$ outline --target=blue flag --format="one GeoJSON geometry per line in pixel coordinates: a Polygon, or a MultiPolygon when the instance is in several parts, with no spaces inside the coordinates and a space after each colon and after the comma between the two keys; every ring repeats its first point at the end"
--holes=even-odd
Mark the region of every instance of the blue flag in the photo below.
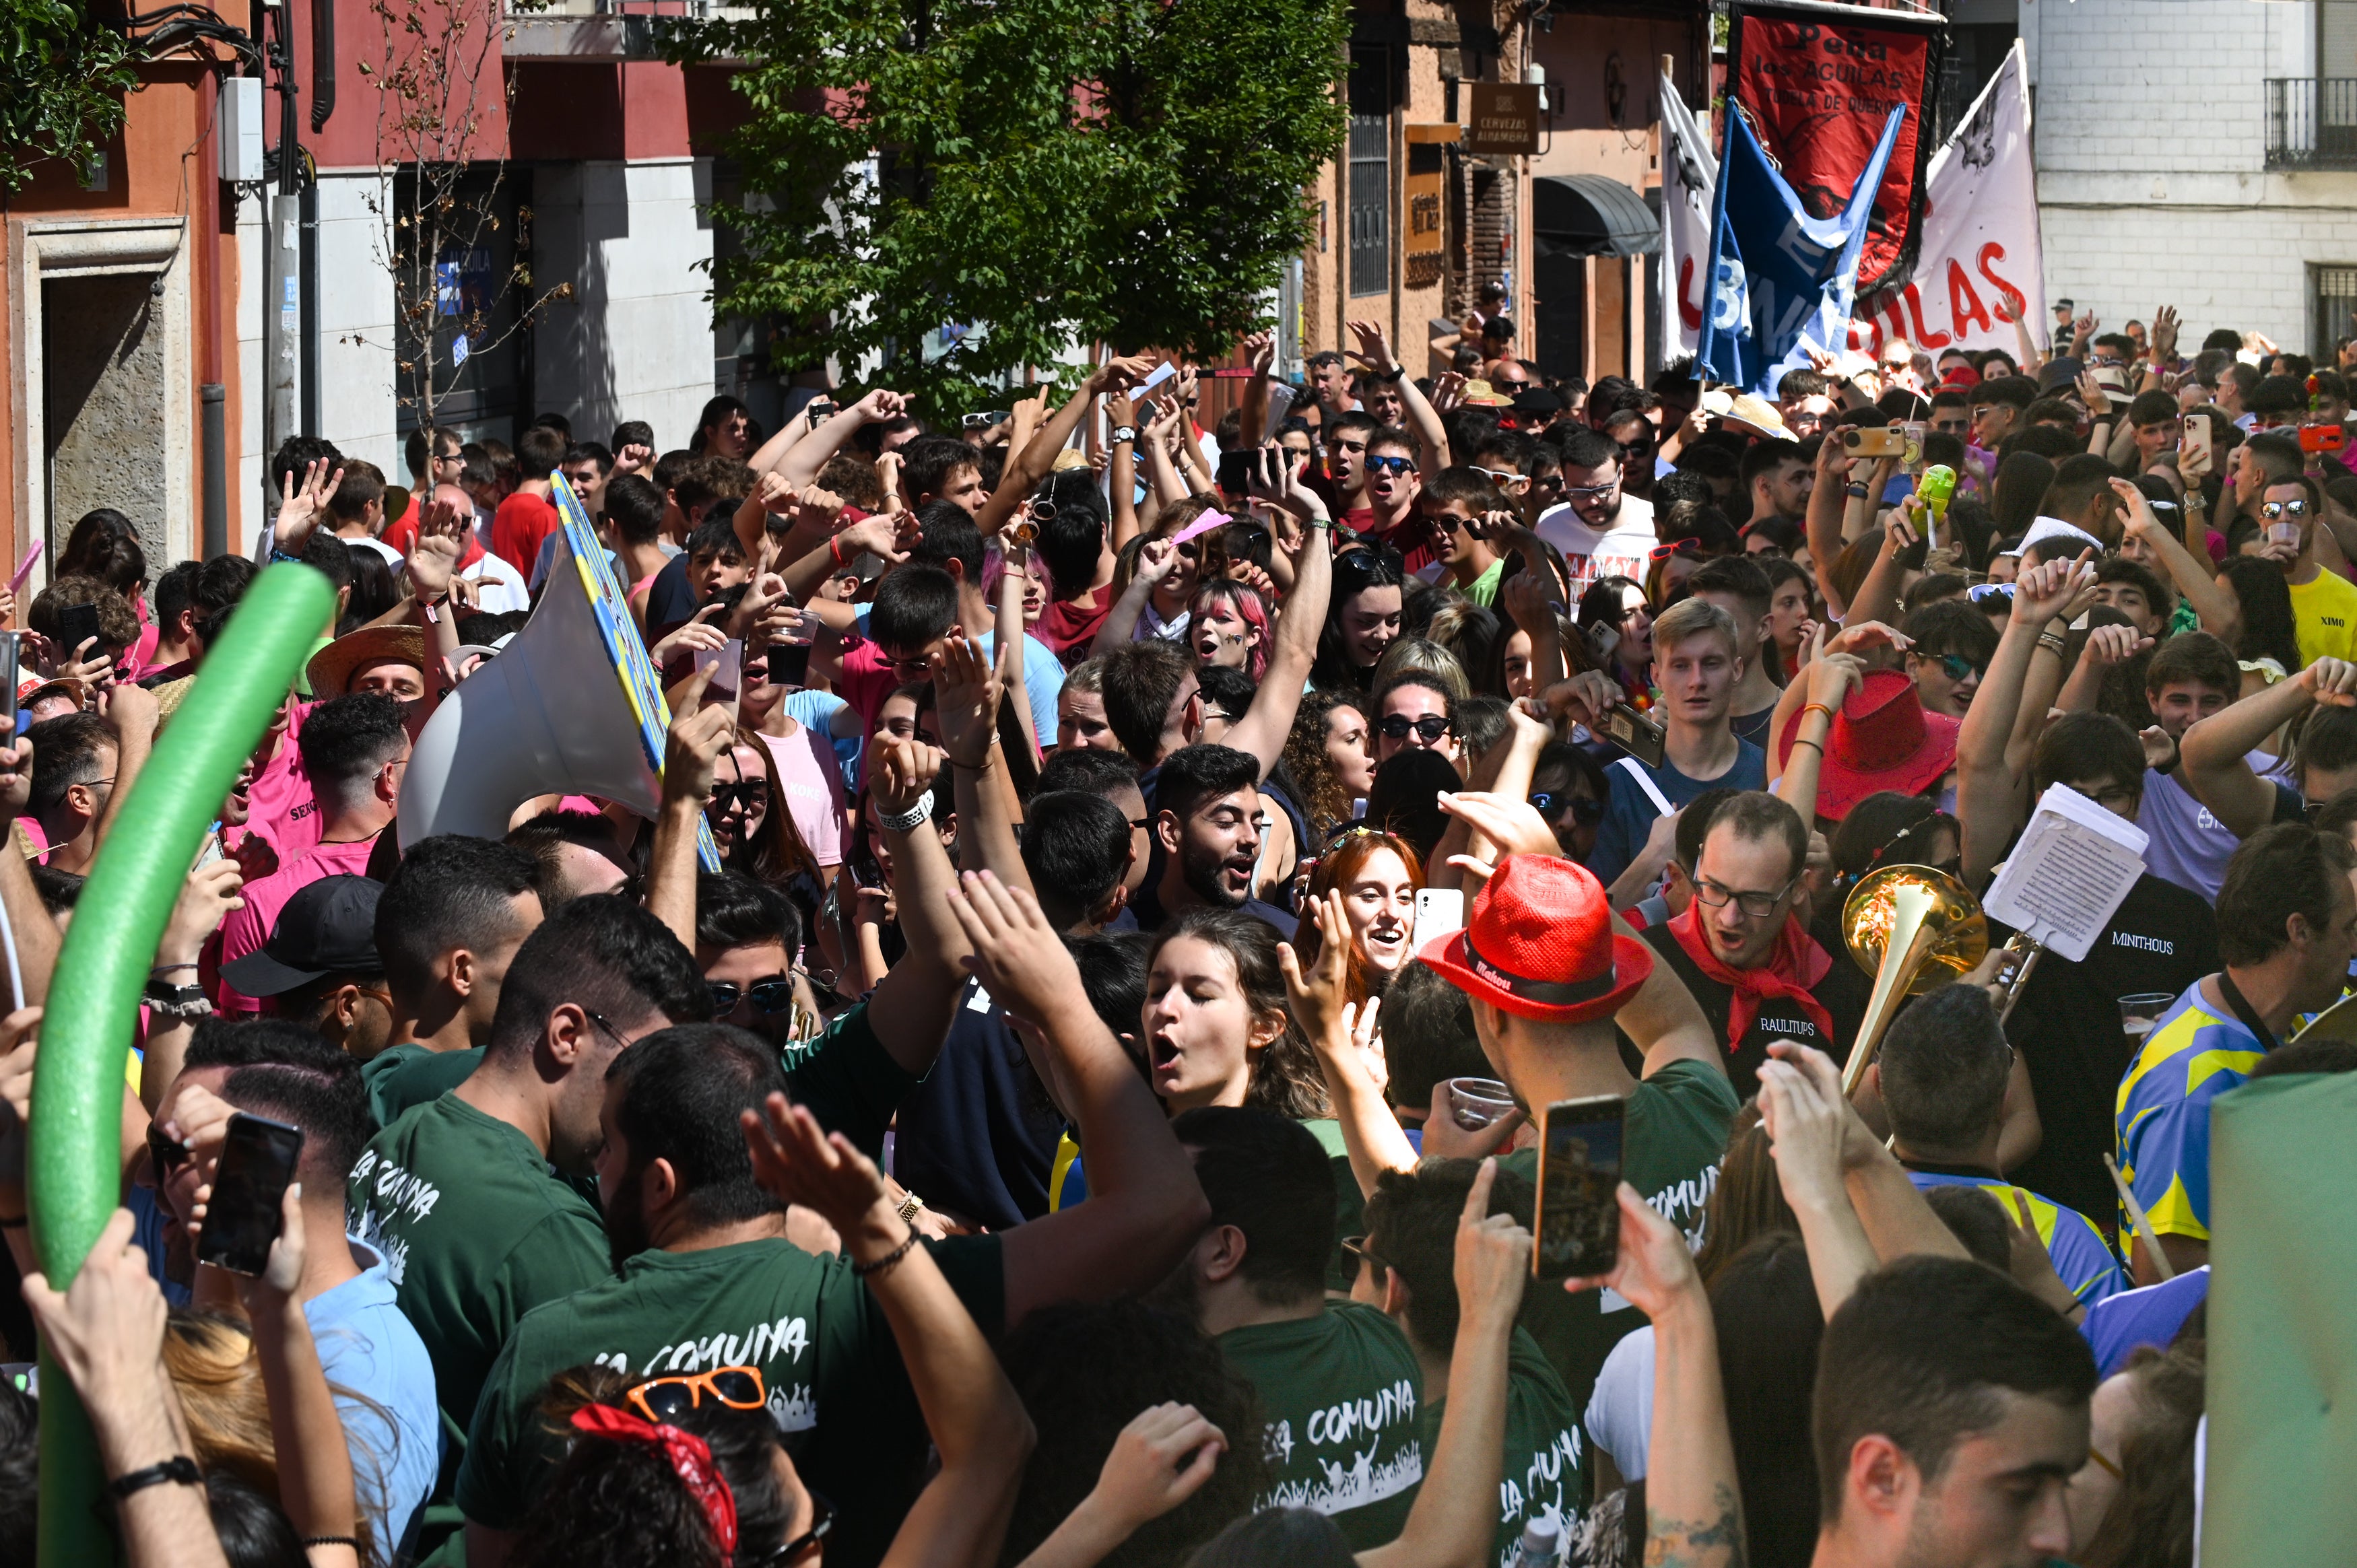
{"type": "Polygon", "coordinates": [[[1896,106],[1844,212],[1828,220],[1810,218],[1790,185],[1768,159],[1746,119],[1730,102],[1717,195],[1712,288],[1698,353],[1699,370],[1709,381],[1767,395],[1787,370],[1808,364],[1807,348],[1836,353],[1846,350],[1859,258],[1875,198],[1907,108],[1896,106]]]}

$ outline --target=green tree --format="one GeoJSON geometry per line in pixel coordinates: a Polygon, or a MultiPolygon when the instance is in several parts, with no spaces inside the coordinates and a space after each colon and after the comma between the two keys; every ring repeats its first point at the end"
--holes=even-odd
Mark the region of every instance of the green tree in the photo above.
{"type": "Polygon", "coordinates": [[[140,85],[133,67],[138,50],[123,34],[96,20],[70,0],[0,0],[0,189],[13,195],[29,184],[38,162],[54,157],[78,166],[89,161],[121,127],[125,114],[125,95],[140,85]]]}
{"type": "Polygon", "coordinates": [[[883,354],[893,386],[923,398],[934,414],[986,405],[993,379],[1028,365],[1045,367],[1075,342],[1222,354],[1253,328],[1283,263],[1310,242],[1315,220],[1303,188],[1341,145],[1347,118],[1338,92],[1348,28],[1348,0],[761,0],[750,19],[679,27],[665,45],[675,59],[748,59],[736,80],[752,112],[734,141],[748,199],[720,214],[743,243],[716,272],[717,311],[788,324],[774,350],[782,365],[883,354]]]}

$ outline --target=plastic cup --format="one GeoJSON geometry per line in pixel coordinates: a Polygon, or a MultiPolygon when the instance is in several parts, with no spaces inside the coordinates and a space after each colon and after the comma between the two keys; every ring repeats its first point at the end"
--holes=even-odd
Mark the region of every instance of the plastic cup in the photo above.
{"type": "Polygon", "coordinates": [[[2136,993],[2119,998],[2118,1004],[2124,1032],[2133,1040],[2140,1044],[2177,999],[2171,993],[2136,993]]]}
{"type": "Polygon", "coordinates": [[[1479,1077],[1461,1077],[1447,1080],[1450,1110],[1458,1127],[1468,1132],[1479,1131],[1497,1122],[1515,1108],[1511,1090],[1501,1081],[1479,1077]]]}

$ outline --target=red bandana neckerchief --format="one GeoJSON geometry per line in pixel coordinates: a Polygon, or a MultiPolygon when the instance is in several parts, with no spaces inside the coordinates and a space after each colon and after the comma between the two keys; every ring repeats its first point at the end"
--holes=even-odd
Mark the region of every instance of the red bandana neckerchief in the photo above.
{"type": "Polygon", "coordinates": [[[1763,967],[1738,970],[1717,959],[1701,925],[1701,905],[1696,901],[1669,923],[1669,930],[1703,974],[1716,983],[1729,986],[1735,993],[1727,1023],[1727,1047],[1731,1055],[1752,1028],[1762,1000],[1789,998],[1817,1026],[1824,1050],[1834,1049],[1833,1026],[1829,1012],[1811,991],[1831,971],[1833,960],[1789,913],[1763,967]]]}
{"type": "Polygon", "coordinates": [[[573,1426],[582,1432],[618,1441],[648,1443],[661,1447],[681,1481],[701,1509],[724,1559],[733,1556],[737,1541],[737,1518],[732,1492],[715,1464],[708,1445],[701,1439],[673,1425],[651,1423],[634,1413],[608,1405],[589,1404],[576,1411],[571,1418],[573,1426]]]}

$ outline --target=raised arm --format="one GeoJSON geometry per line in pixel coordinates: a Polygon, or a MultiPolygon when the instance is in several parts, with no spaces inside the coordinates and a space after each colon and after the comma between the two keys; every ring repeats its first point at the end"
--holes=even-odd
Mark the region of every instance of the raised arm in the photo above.
{"type": "MultiPolygon", "coordinates": [[[[1854,426],[1844,424],[1825,432],[1815,460],[1815,476],[1804,521],[1808,546],[1821,583],[1830,575],[1831,568],[1845,546],[1843,525],[1846,499],[1845,490],[1853,464],[1842,444],[1841,434],[1854,426]]],[[[1846,607],[1827,595],[1827,611],[1836,619],[1842,619],[1846,607]]]]}
{"type": "Polygon", "coordinates": [[[1175,546],[1167,539],[1151,539],[1139,548],[1128,584],[1110,609],[1092,646],[1092,657],[1099,657],[1135,639],[1135,627],[1154,589],[1175,570],[1178,559],[1175,546]]]}
{"type": "Polygon", "coordinates": [[[1164,1279],[1196,1239],[1211,1214],[1187,1154],[1173,1136],[1162,1108],[1091,1004],[1071,956],[1034,900],[984,874],[966,876],[947,900],[972,947],[975,971],[1010,1019],[1038,1045],[1056,1102],[1071,1112],[1088,1163],[1090,1199],[1006,1231],[1002,1239],[1006,1325],[1010,1330],[1033,1310],[1054,1303],[1103,1300],[1142,1291],[1164,1279]]]}
{"type": "Polygon", "coordinates": [[[472,525],[472,518],[462,518],[454,505],[435,500],[421,510],[419,526],[405,562],[414,596],[407,606],[410,618],[423,629],[427,665],[423,673],[424,698],[408,711],[407,724],[413,741],[420,734],[451,682],[458,645],[456,608],[451,591],[472,525]]]}
{"type": "Polygon", "coordinates": [[[1788,1063],[1770,1060],[1760,1068],[1760,1101],[1781,1191],[1798,1220],[1824,1316],[1829,1319],[1853,1292],[1858,1281],[1879,1266],[1877,1254],[1845,1191],[1842,1153],[1847,1112],[1837,1101],[1825,1100],[1806,1075],[1788,1063]]]}
{"type": "Polygon", "coordinates": [[[877,1167],[840,1133],[826,1134],[810,1111],[772,1093],[761,1118],[748,1111],[742,1119],[757,1180],[771,1196],[813,1210],[830,1222],[843,1240],[845,1255],[866,1273],[867,1289],[890,1326],[939,1459],[939,1466],[904,1518],[883,1560],[886,1568],[995,1562],[1015,1501],[1016,1488],[1037,1434],[985,1337],[926,1248],[917,1246],[877,1167]]]}
{"type": "Polygon", "coordinates": [[[2138,633],[2133,626],[2113,624],[2091,628],[2078,659],[2053,705],[2065,713],[2091,712],[2097,706],[2107,672],[2152,647],[2152,639],[2138,633]]]}
{"type": "Polygon", "coordinates": [[[975,520],[977,529],[986,540],[1004,528],[1017,507],[1050,470],[1057,453],[1064,447],[1098,395],[1135,385],[1153,366],[1150,355],[1112,359],[1095,369],[1066,403],[1017,451],[1013,452],[1002,473],[1001,481],[975,520]]]}
{"type": "Polygon", "coordinates": [[[1305,970],[1294,944],[1281,942],[1277,950],[1292,1015],[1318,1056],[1330,1104],[1340,1129],[1354,1177],[1362,1194],[1372,1194],[1383,1171],[1414,1171],[1419,1155],[1401,1129],[1361,1054],[1345,1000],[1351,938],[1341,892],[1337,888],[1312,901],[1308,911],[1320,940],[1314,962],[1305,970]]]}
{"type": "Polygon", "coordinates": [[[796,441],[779,461],[776,471],[797,491],[812,484],[829,460],[866,424],[888,421],[906,412],[905,402],[898,392],[876,388],[796,441]]]}
{"type": "Polygon", "coordinates": [[[2186,729],[2179,743],[2181,781],[2237,838],[2247,838],[2270,822],[2275,811],[2275,786],[2253,773],[2245,755],[2262,746],[2277,728],[2300,719],[2310,707],[2319,703],[2341,706],[2357,705],[2357,664],[2325,657],[2287,679],[2243,699],[2186,729]]]}
{"type": "Polygon", "coordinates": [[[1870,620],[1895,625],[1902,618],[1903,566],[1900,555],[1917,542],[1918,536],[1910,522],[1919,503],[1911,498],[1887,519],[1878,553],[1854,598],[1846,606],[1843,619],[1846,626],[1870,620]]]}
{"type": "Polygon", "coordinates": [[[1969,1255],[1961,1241],[1934,1211],[1880,1139],[1875,1136],[1841,1092],[1841,1072],[1827,1055],[1787,1039],[1769,1044],[1769,1056],[1798,1071],[1813,1089],[1817,1101],[1838,1109],[1842,1124],[1841,1157],[1844,1179],[1853,1210],[1882,1264],[1917,1253],[1965,1259],[1969,1255]]]}
{"type": "Polygon", "coordinates": [[[906,829],[892,825],[929,802],[942,782],[942,753],[912,739],[871,743],[870,800],[892,862],[895,910],[908,950],[875,990],[869,1004],[868,1021],[888,1052],[905,1070],[920,1077],[930,1070],[945,1038],[966,979],[967,940],[944,902],[955,886],[956,872],[928,812],[906,829]]]}
{"type": "Polygon", "coordinates": [[[15,943],[25,995],[9,1000],[14,1006],[38,1005],[44,1001],[61,944],[61,934],[33,884],[28,865],[13,838],[14,819],[27,813],[35,743],[20,736],[9,746],[0,746],[0,834],[8,835],[0,841],[0,910],[5,910],[15,943]]]}
{"type": "Polygon", "coordinates": [[[1247,446],[1257,446],[1269,434],[1266,414],[1270,386],[1270,373],[1275,352],[1275,332],[1264,331],[1250,335],[1243,344],[1252,372],[1246,382],[1241,403],[1241,440],[1247,446]]]}
{"type": "MultiPolygon", "coordinates": [[[[238,895],[242,881],[238,863],[226,855],[192,872],[180,891],[160,942],[151,976],[172,985],[195,983],[199,959],[204,945],[229,911],[243,906],[238,895]]],[[[150,1011],[138,1088],[141,1102],[153,1116],[167,1089],[178,1077],[197,1020],[150,1011]]],[[[23,862],[14,855],[0,855],[0,877],[5,877],[8,861],[23,862]]],[[[25,927],[16,925],[21,949],[25,927]]]]}
{"type": "Polygon", "coordinates": [[[1805,686],[1806,700],[1788,759],[1773,792],[1795,811],[1805,827],[1814,830],[1821,768],[1834,715],[1840,711],[1849,690],[1863,682],[1864,664],[1855,654],[1824,650],[1822,629],[1817,633],[1815,655],[1787,691],[1805,686]]]}
{"type": "Polygon", "coordinates": [[[2121,498],[2126,514],[2125,532],[2128,537],[2139,540],[2158,557],[2179,594],[2194,607],[2203,628],[2230,641],[2239,627],[2239,611],[2233,596],[2219,586],[2205,553],[2198,558],[2179,536],[2158,523],[2142,491],[2126,480],[2114,479],[2111,487],[2121,498]]]}
{"type": "Polygon", "coordinates": [[[696,947],[696,890],[699,870],[698,827],[714,788],[717,757],[731,746],[736,726],[726,706],[698,706],[712,670],[696,671],[677,689],[673,718],[668,733],[661,798],[649,867],[646,908],[693,953],[696,947]]]}
{"type": "Polygon", "coordinates": [[[1975,887],[2003,854],[2021,811],[2023,798],[2018,773],[2008,765],[2008,746],[2019,717],[2036,647],[2052,619],[2092,575],[2093,568],[2084,555],[2077,562],[2046,561],[2024,570],[2017,580],[2007,627],[1958,734],[1959,805],[1965,880],[1975,887]]]}
{"type": "Polygon", "coordinates": [[[1308,519],[1309,533],[1296,563],[1296,580],[1278,614],[1271,656],[1250,711],[1230,729],[1225,745],[1258,758],[1264,779],[1275,768],[1292,728],[1329,610],[1332,578],[1331,527],[1321,501],[1301,483],[1299,465],[1281,448],[1263,448],[1265,454],[1253,488],[1308,519]]]}
{"type": "Polygon", "coordinates": [[[1013,802],[996,715],[1004,686],[990,660],[968,639],[953,636],[946,645],[935,671],[936,718],[954,789],[959,865],[966,871],[990,870],[1007,885],[1032,892],[1015,831],[1013,802]]]}
{"type": "Polygon", "coordinates": [[[1396,383],[1403,402],[1406,425],[1417,439],[1420,448],[1419,459],[1426,475],[1437,474],[1450,465],[1449,445],[1438,414],[1394,355],[1381,324],[1372,321],[1352,320],[1346,324],[1359,345],[1359,354],[1377,378],[1396,383]]]}
{"type": "Polygon", "coordinates": [[[1135,494],[1138,435],[1135,408],[1125,392],[1114,392],[1106,397],[1106,414],[1113,433],[1108,457],[1109,540],[1111,548],[1117,553],[1140,531],[1135,494]],[[1125,439],[1117,433],[1130,432],[1125,439]]]}
{"type": "Polygon", "coordinates": [[[1457,1230],[1453,1273],[1460,1312],[1441,1428],[1424,1480],[1397,1540],[1355,1554],[1361,1568],[1426,1568],[1435,1564],[1477,1564],[1488,1561],[1494,1528],[1509,1399],[1511,1341],[1534,1247],[1532,1235],[1509,1215],[1491,1215],[1489,1203],[1497,1168],[1494,1159],[1484,1159],[1471,1186],[1457,1230]]]}

